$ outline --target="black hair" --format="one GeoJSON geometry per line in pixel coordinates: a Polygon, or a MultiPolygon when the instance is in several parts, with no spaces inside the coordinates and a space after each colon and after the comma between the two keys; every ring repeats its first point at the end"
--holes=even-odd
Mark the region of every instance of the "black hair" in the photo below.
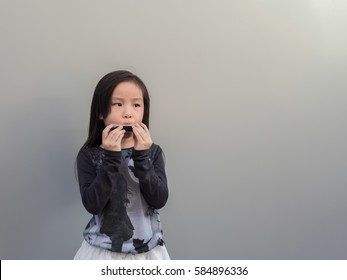
{"type": "Polygon", "coordinates": [[[139,77],[128,71],[122,70],[118,70],[107,74],[99,81],[95,89],[91,104],[90,117],[88,137],[86,141],[80,149],[84,149],[101,145],[102,141],[102,132],[105,127],[104,121],[100,117],[106,118],[109,114],[111,110],[111,100],[114,89],[122,82],[132,82],[138,86],[142,92],[144,104],[144,113],[142,121],[148,128],[149,126],[150,99],[147,88],[143,82],[139,77]]]}

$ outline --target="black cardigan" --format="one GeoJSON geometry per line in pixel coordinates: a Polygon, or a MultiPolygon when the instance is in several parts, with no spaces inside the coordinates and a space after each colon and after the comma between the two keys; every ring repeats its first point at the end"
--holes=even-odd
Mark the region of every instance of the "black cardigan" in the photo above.
{"type": "MultiPolygon", "coordinates": [[[[113,189],[117,187],[117,183],[124,181],[119,179],[119,175],[118,170],[122,161],[121,152],[108,151],[99,147],[92,147],[94,148],[81,149],[77,157],[77,164],[78,178],[83,205],[89,213],[96,215],[102,212],[109,200],[113,189]]],[[[141,192],[148,205],[155,209],[160,209],[166,204],[168,197],[168,188],[162,149],[157,144],[152,144],[151,148],[146,150],[136,150],[132,149],[132,158],[134,162],[134,174],[139,180],[141,192]]]]}

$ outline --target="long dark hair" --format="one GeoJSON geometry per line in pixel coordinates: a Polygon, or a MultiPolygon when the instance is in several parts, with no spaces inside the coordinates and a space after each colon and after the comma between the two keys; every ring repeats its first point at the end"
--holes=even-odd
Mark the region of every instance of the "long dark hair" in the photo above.
{"type": "Polygon", "coordinates": [[[144,114],[142,122],[149,128],[149,118],[150,100],[147,88],[143,82],[139,77],[128,71],[120,70],[106,74],[98,83],[95,89],[91,105],[88,137],[81,149],[84,149],[101,145],[102,141],[102,132],[105,127],[104,122],[100,117],[106,118],[109,114],[111,110],[111,100],[114,89],[122,82],[132,82],[138,86],[141,90],[143,95],[144,105],[144,114]]]}

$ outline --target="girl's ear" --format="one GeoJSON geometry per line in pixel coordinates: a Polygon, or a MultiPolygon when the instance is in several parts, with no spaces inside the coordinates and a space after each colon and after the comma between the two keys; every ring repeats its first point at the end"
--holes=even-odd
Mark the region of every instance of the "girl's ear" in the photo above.
{"type": "Polygon", "coordinates": [[[99,118],[99,120],[104,120],[104,118],[100,113],[99,118]]]}

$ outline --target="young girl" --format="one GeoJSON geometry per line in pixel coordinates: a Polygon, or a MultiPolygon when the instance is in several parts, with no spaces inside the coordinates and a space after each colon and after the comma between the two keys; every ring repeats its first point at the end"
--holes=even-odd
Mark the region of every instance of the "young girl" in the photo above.
{"type": "Polygon", "coordinates": [[[108,74],[102,78],[96,86],[91,106],[89,134],[77,157],[77,173],[83,205],[89,213],[93,215],[83,232],[84,240],[74,259],[169,259],[162,236],[163,234],[158,210],[166,204],[168,197],[168,189],[162,150],[159,146],[153,143],[149,131],[149,114],[150,102],[148,92],[145,85],[139,77],[127,71],[116,71],[108,74]]]}

